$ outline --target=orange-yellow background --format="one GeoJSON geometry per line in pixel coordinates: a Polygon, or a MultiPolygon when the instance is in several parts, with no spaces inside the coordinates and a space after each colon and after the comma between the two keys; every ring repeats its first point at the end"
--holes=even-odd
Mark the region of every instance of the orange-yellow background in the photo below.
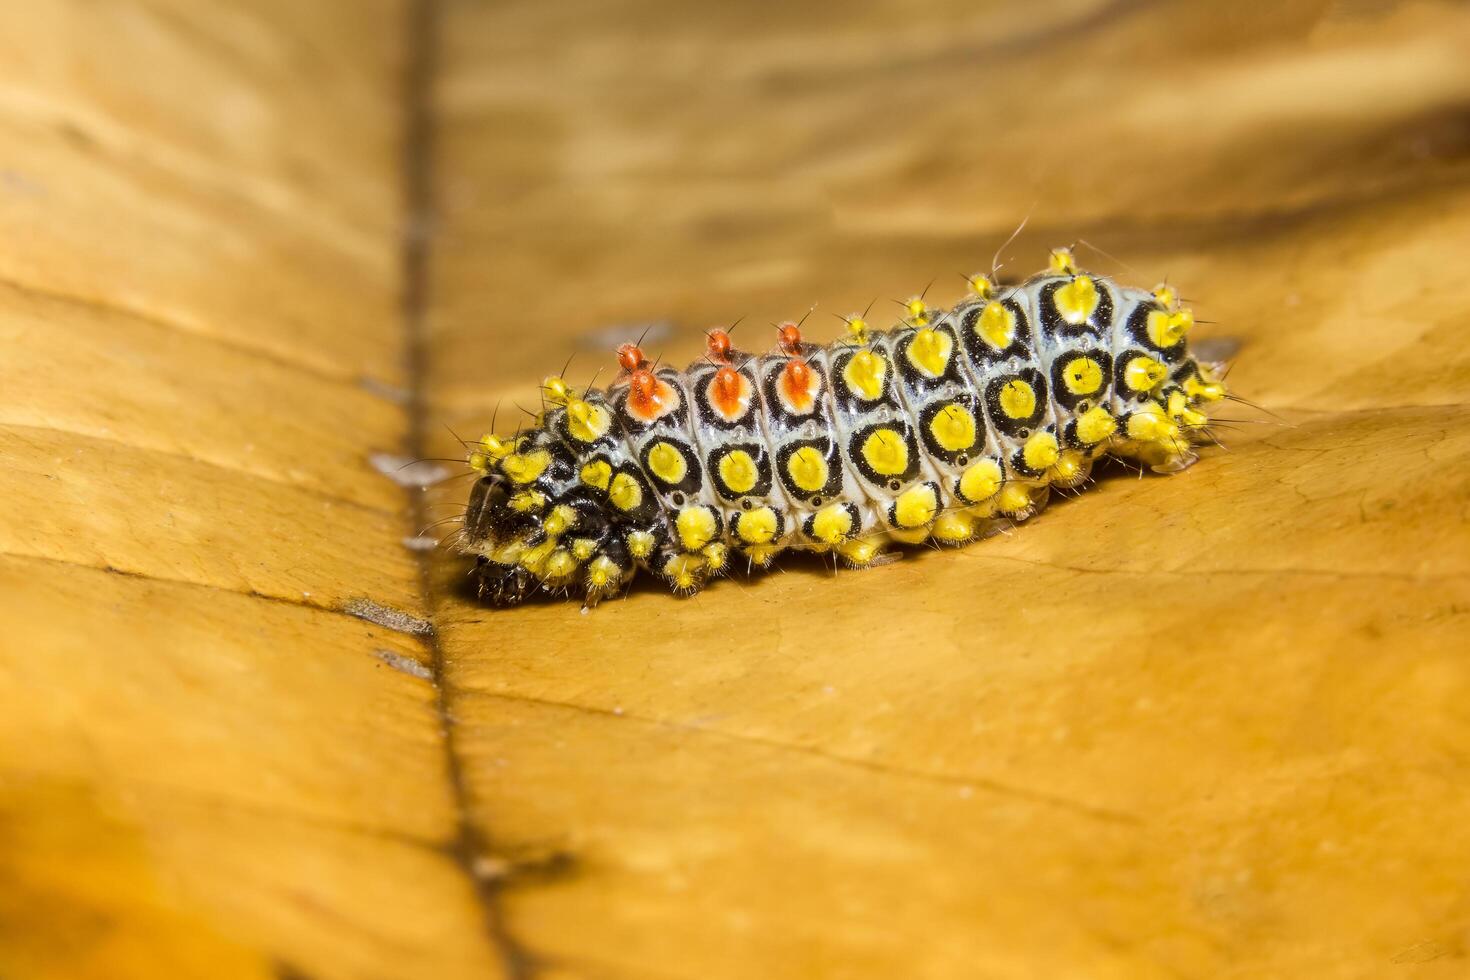
{"type": "Polygon", "coordinates": [[[1470,360],[1464,340],[1470,196],[1470,11],[1439,2],[794,4],[559,3],[48,0],[0,9],[0,974],[6,977],[1461,977],[1470,951],[1470,623],[1470,360]],[[836,332],[836,314],[921,290],[947,303],[1025,217],[1006,269],[1022,275],[1069,241],[1096,269],[1148,285],[1167,274],[1208,322],[1198,334],[1240,342],[1233,386],[1283,419],[1235,407],[1227,445],[1178,478],[1112,478],[1007,537],[836,578],[812,563],[676,601],[648,588],[584,616],[571,604],[492,612],[463,598],[463,565],[403,543],[463,500],[463,480],[421,496],[386,479],[374,454],[444,455],[575,353],[571,377],[589,379],[630,324],[661,323],[655,348],[676,361],[697,352],[702,327],[744,315],[741,342],[819,302],[810,333],[836,332]],[[432,640],[350,615],[367,603],[433,622],[432,640]]]}

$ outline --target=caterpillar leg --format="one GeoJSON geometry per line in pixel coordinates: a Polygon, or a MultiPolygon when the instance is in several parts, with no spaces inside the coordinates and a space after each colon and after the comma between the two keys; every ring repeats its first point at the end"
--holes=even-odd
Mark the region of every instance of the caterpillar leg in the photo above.
{"type": "Polygon", "coordinates": [[[942,545],[958,546],[997,534],[1008,522],[994,518],[994,507],[970,507],[948,511],[938,516],[931,529],[930,540],[942,545]]]}
{"type": "Polygon", "coordinates": [[[615,555],[599,554],[592,558],[586,567],[584,580],[585,592],[584,606],[592,609],[602,600],[620,593],[629,585],[636,574],[637,568],[623,553],[615,555]]]}
{"type": "Polygon", "coordinates": [[[949,511],[938,516],[930,529],[930,538],[939,543],[949,545],[961,545],[975,538],[977,521],[973,516],[964,511],[949,511]]]}
{"type": "Polygon", "coordinates": [[[883,550],[879,542],[870,537],[845,540],[832,549],[848,568],[857,570],[876,567],[897,561],[901,556],[896,552],[883,550]]]}
{"type": "Polygon", "coordinates": [[[1049,500],[1049,487],[1045,484],[1040,484],[1016,480],[1010,480],[1002,487],[996,503],[996,512],[1017,522],[1027,520],[1044,510],[1049,500]]]}
{"type": "Polygon", "coordinates": [[[1090,477],[1093,464],[1093,457],[1085,451],[1068,449],[1061,452],[1057,462],[1049,472],[1051,477],[1050,485],[1062,489],[1072,489],[1085,483],[1090,477]]]}
{"type": "Polygon", "coordinates": [[[708,562],[704,556],[698,553],[680,552],[667,557],[660,566],[660,572],[670,585],[675,593],[682,596],[693,596],[703,589],[711,574],[708,562]]]}
{"type": "Polygon", "coordinates": [[[509,565],[495,562],[483,556],[477,556],[473,574],[477,598],[496,606],[508,606],[520,604],[540,583],[525,569],[517,565],[509,565]]]}
{"type": "Polygon", "coordinates": [[[925,481],[916,484],[897,496],[888,506],[885,513],[888,537],[908,545],[921,543],[929,537],[933,526],[940,516],[940,489],[937,483],[925,481]]]}
{"type": "Polygon", "coordinates": [[[780,546],[769,544],[748,545],[739,552],[744,555],[753,568],[767,569],[771,567],[777,555],[784,549],[780,546]]]}
{"type": "Polygon", "coordinates": [[[744,555],[751,567],[768,568],[783,548],[788,529],[788,521],[784,514],[771,506],[763,505],[734,513],[729,522],[739,553],[744,555]]]}

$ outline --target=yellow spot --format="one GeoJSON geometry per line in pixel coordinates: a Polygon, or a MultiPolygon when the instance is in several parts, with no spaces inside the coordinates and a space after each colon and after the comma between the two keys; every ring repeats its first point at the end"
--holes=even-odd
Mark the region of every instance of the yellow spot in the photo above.
{"type": "Polygon", "coordinates": [[[521,491],[511,496],[508,501],[510,508],[518,513],[529,513],[541,510],[547,502],[546,496],[538,491],[521,491]]]}
{"type": "Polygon", "coordinates": [[[773,545],[757,545],[745,548],[745,553],[757,566],[766,567],[780,553],[781,547],[773,545]]]}
{"type": "Polygon", "coordinates": [[[1096,407],[1077,417],[1076,430],[1077,438],[1086,445],[1092,445],[1100,442],[1112,435],[1117,429],[1116,419],[1103,407],[1096,407]]]}
{"type": "Polygon", "coordinates": [[[1184,381],[1184,389],[1194,403],[1205,403],[1217,401],[1225,397],[1226,390],[1224,385],[1217,382],[1203,381],[1192,376],[1184,381]]]}
{"type": "Polygon", "coordinates": [[[622,571],[617,564],[605,556],[599,556],[588,566],[587,579],[589,585],[594,589],[605,589],[616,584],[622,578],[622,571]]]}
{"type": "Polygon", "coordinates": [[[541,577],[546,561],[557,546],[556,540],[547,540],[536,546],[525,550],[520,556],[519,563],[524,568],[541,577]]]}
{"type": "Polygon", "coordinates": [[[843,368],[843,378],[850,389],[868,401],[879,398],[882,394],[887,365],[886,360],[869,350],[862,350],[854,355],[843,368]]]}
{"type": "Polygon", "coordinates": [[[595,460],[584,465],[580,471],[580,478],[583,483],[601,490],[607,491],[612,474],[611,464],[604,460],[595,460]]]}
{"type": "Polygon", "coordinates": [[[722,482],[733,494],[745,494],[754,487],[758,476],[758,471],[754,460],[748,452],[737,449],[727,453],[718,460],[718,472],[722,482]]]}
{"type": "Polygon", "coordinates": [[[914,545],[923,544],[930,536],[931,525],[924,525],[914,528],[908,528],[891,527],[885,530],[886,539],[899,543],[914,545]]]}
{"type": "Polygon", "coordinates": [[[1070,275],[1077,273],[1077,266],[1073,254],[1069,248],[1058,248],[1051,251],[1049,258],[1049,268],[1053,273],[1070,275]]]}
{"type": "Polygon", "coordinates": [[[896,524],[903,528],[916,528],[929,524],[938,512],[938,502],[934,487],[926,483],[916,485],[898,496],[895,502],[894,517],[896,524]]]}
{"type": "Polygon", "coordinates": [[[519,483],[529,483],[535,481],[544,471],[550,463],[550,453],[545,450],[534,450],[528,453],[516,453],[505,457],[501,465],[504,473],[513,481],[519,483]]]}
{"type": "Polygon", "coordinates": [[[1167,368],[1157,360],[1146,356],[1140,356],[1129,360],[1124,372],[1124,383],[1130,390],[1142,392],[1151,390],[1167,377],[1167,368]]]}
{"type": "Polygon", "coordinates": [[[1015,513],[1029,508],[1032,502],[1029,488],[1023,484],[1015,483],[1009,483],[1001,491],[997,509],[1007,513],[1015,513]]]}
{"type": "Polygon", "coordinates": [[[566,411],[568,431],[572,437],[582,442],[591,443],[605,435],[611,424],[611,416],[605,408],[580,399],[574,399],[568,403],[566,411]]]}
{"type": "Polygon", "coordinates": [[[1192,311],[1186,309],[1172,312],[1156,310],[1150,311],[1147,318],[1146,329],[1150,340],[1156,347],[1163,348],[1171,347],[1178,343],[1194,325],[1194,319],[1192,311]]]}
{"type": "Polygon", "coordinates": [[[982,274],[976,274],[967,278],[967,286],[970,292],[983,299],[990,299],[994,294],[995,288],[991,278],[982,274]]]}
{"type": "Polygon", "coordinates": [[[974,519],[964,513],[950,512],[939,516],[931,529],[931,534],[935,539],[945,543],[954,544],[962,543],[969,540],[974,535],[974,519]]]}
{"type": "Polygon", "coordinates": [[[948,333],[926,328],[917,331],[907,348],[906,355],[911,364],[931,377],[940,377],[945,371],[952,353],[953,341],[948,333]]]}
{"type": "Polygon", "coordinates": [[[1189,407],[1189,397],[1183,392],[1177,389],[1169,392],[1169,416],[1181,425],[1192,429],[1196,429],[1210,421],[1207,416],[1189,407]]]}
{"type": "Polygon", "coordinates": [[[928,309],[922,298],[917,296],[909,298],[904,304],[909,322],[916,326],[923,326],[927,324],[930,318],[928,309]]]}
{"type": "Polygon", "coordinates": [[[1144,442],[1169,442],[1177,438],[1179,434],[1178,426],[1164,414],[1163,407],[1155,403],[1150,403],[1129,416],[1127,424],[1127,434],[1132,439],[1144,442]]]}
{"type": "Polygon", "coordinates": [[[631,511],[639,507],[642,502],[642,488],[637,480],[627,473],[618,473],[612,478],[609,489],[609,499],[619,509],[625,511],[631,511]]]}
{"type": "Polygon", "coordinates": [[[481,450],[492,459],[500,459],[510,454],[515,448],[514,443],[502,439],[492,434],[485,434],[479,444],[481,450]]]}
{"type": "Polygon", "coordinates": [[[489,558],[501,564],[512,565],[517,563],[526,550],[524,539],[515,539],[505,543],[491,552],[489,558]]]}
{"type": "Polygon", "coordinates": [[[510,453],[513,448],[511,444],[492,434],[485,434],[481,439],[478,445],[477,453],[493,460],[502,458],[510,453]]]}
{"type": "Polygon", "coordinates": [[[1030,437],[1023,446],[1022,453],[1026,466],[1033,470],[1040,471],[1048,469],[1057,462],[1059,455],[1059,446],[1056,438],[1051,432],[1037,432],[1030,437]]]}
{"type": "Polygon", "coordinates": [[[1152,310],[1147,314],[1146,331],[1150,341],[1155,346],[1161,348],[1168,348],[1178,341],[1178,337],[1172,336],[1169,325],[1169,315],[1166,311],[1152,310]]]}
{"type": "Polygon", "coordinates": [[[663,572],[674,584],[678,589],[692,589],[697,583],[697,574],[704,566],[704,560],[702,556],[686,554],[679,554],[669,559],[663,566],[663,572]]]}
{"type": "Polygon", "coordinates": [[[971,413],[959,404],[952,403],[945,406],[930,420],[929,429],[937,444],[948,452],[959,452],[973,447],[976,441],[977,433],[976,421],[971,413]]]}
{"type": "Polygon", "coordinates": [[[586,561],[593,556],[596,551],[597,543],[594,539],[579,538],[574,539],[570,542],[572,554],[580,561],[586,561]]]}
{"type": "Polygon", "coordinates": [[[1057,289],[1053,295],[1057,310],[1065,321],[1072,325],[1079,325],[1084,323],[1092,316],[1100,301],[1099,293],[1094,281],[1089,276],[1079,275],[1070,282],[1057,289]]]}
{"type": "Polygon", "coordinates": [[[860,450],[864,459],[873,471],[882,476],[903,474],[908,468],[908,450],[905,440],[896,430],[889,428],[880,428],[867,435],[860,450]]]}
{"type": "Polygon", "coordinates": [[[728,558],[728,549],[723,543],[715,542],[704,547],[701,552],[712,572],[718,572],[725,568],[728,558]]]}
{"type": "Polygon", "coordinates": [[[553,508],[551,513],[544,519],[543,528],[547,534],[554,537],[562,534],[568,529],[576,525],[578,518],[577,512],[570,505],[560,504],[553,508]]]}
{"type": "Polygon", "coordinates": [[[626,542],[630,555],[640,559],[648,557],[652,552],[655,542],[653,534],[647,531],[637,530],[627,533],[626,542]]]}
{"type": "Polygon", "coordinates": [[[1166,412],[1171,418],[1180,419],[1189,408],[1186,394],[1182,390],[1176,389],[1169,392],[1166,404],[1166,412]]]}
{"type": "Polygon", "coordinates": [[[676,519],[676,527],[682,544],[686,551],[698,551],[711,541],[717,532],[718,526],[714,515],[710,508],[702,506],[690,506],[680,511],[676,519]]]}
{"type": "Polygon", "coordinates": [[[1005,415],[1012,419],[1023,419],[1031,417],[1036,409],[1036,394],[1031,385],[1019,378],[1011,380],[1001,387],[998,398],[1000,406],[1005,415]]]}
{"type": "Polygon", "coordinates": [[[878,545],[873,541],[862,539],[852,539],[839,544],[836,549],[841,556],[855,566],[864,566],[870,564],[878,554],[878,545]]]}
{"type": "Polygon", "coordinates": [[[663,482],[670,485],[675,485],[683,481],[687,473],[687,462],[677,447],[670,443],[661,441],[655,444],[647,455],[649,469],[663,482]]]}
{"type": "Polygon", "coordinates": [[[975,330],[988,345],[997,350],[1004,350],[1014,342],[1017,326],[1016,315],[1000,302],[992,301],[986,305],[976,323],[975,330]]]}
{"type": "Polygon", "coordinates": [[[1103,372],[1099,362],[1089,357],[1076,357],[1066,363],[1062,372],[1062,379],[1065,386],[1071,394],[1079,396],[1095,393],[1102,386],[1103,372]]]}
{"type": "Polygon", "coordinates": [[[999,490],[1002,480],[1002,473],[998,464],[992,459],[984,459],[976,462],[966,469],[960,477],[959,486],[959,493],[968,502],[977,504],[993,496],[999,490]]]}
{"type": "Polygon", "coordinates": [[[847,508],[840,504],[832,504],[815,513],[812,523],[812,536],[819,541],[828,544],[835,544],[847,537],[853,529],[853,519],[847,508]]]}
{"type": "Polygon", "coordinates": [[[544,399],[553,404],[563,404],[567,402],[570,396],[570,389],[566,382],[559,376],[549,376],[542,382],[542,394],[544,399]]]}
{"type": "Polygon", "coordinates": [[[846,320],[846,325],[849,333],[849,337],[854,343],[861,344],[866,343],[869,324],[860,315],[855,314],[846,320]]]}
{"type": "Polygon", "coordinates": [[[827,484],[829,476],[827,461],[823,455],[816,447],[804,446],[794,451],[787,462],[787,471],[794,485],[805,492],[816,492],[827,484]]]}
{"type": "Polygon", "coordinates": [[[566,549],[557,549],[547,558],[544,569],[544,577],[548,579],[556,579],[565,578],[575,572],[578,563],[566,549]]]}
{"type": "Polygon", "coordinates": [[[737,515],[735,520],[737,536],[746,544],[767,544],[774,538],[779,523],[776,513],[772,508],[763,506],[737,515]]]}
{"type": "Polygon", "coordinates": [[[482,452],[475,450],[469,453],[467,463],[471,469],[483,475],[488,474],[492,461],[489,456],[482,452]]]}
{"type": "Polygon", "coordinates": [[[1053,467],[1053,473],[1058,480],[1064,483],[1070,483],[1076,480],[1082,472],[1084,458],[1081,453],[1075,450],[1067,450],[1062,452],[1053,467]]]}
{"type": "Polygon", "coordinates": [[[1178,301],[1178,295],[1176,290],[1172,287],[1166,284],[1160,284],[1153,289],[1152,293],[1153,297],[1158,304],[1171,309],[1175,307],[1178,301]]]}

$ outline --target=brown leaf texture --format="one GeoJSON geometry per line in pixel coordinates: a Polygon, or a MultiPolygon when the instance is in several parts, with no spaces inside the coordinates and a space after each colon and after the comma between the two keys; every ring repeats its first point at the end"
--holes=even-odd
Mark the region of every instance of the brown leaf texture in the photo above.
{"type": "Polygon", "coordinates": [[[1461,977],[1470,951],[1470,350],[1461,337],[1470,318],[1470,12],[1443,2],[1154,2],[782,4],[367,2],[59,0],[0,9],[0,887],[0,977],[21,978],[268,977],[595,978],[1461,977]],[[498,415],[501,429],[572,354],[571,381],[611,377],[611,345],[650,324],[666,362],[693,358],[707,326],[744,317],[735,339],[758,347],[773,321],[806,312],[816,340],[844,313],[921,291],[947,305],[1025,219],[1001,260],[1018,276],[1067,243],[1090,268],[1146,287],[1167,276],[1200,314],[1199,340],[1235,344],[1233,428],[1185,474],[1141,479],[1118,471],[1003,537],[854,574],[793,559],[780,574],[725,580],[687,601],[646,585],[585,615],[571,602],[488,610],[467,598],[462,561],[413,539],[451,536],[467,481],[404,488],[398,461],[455,456],[498,415]]]}

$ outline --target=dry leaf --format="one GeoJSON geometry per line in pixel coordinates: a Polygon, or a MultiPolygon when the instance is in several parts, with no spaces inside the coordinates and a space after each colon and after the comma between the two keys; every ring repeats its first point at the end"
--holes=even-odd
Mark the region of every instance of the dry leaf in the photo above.
{"type": "Polygon", "coordinates": [[[0,11],[0,494],[0,976],[11,977],[843,977],[1462,976],[1468,951],[1470,548],[1470,292],[1470,16],[1460,4],[1430,2],[861,4],[264,2],[213,9],[177,0],[61,0],[0,11]],[[922,290],[947,304],[1024,218],[1026,229],[1000,256],[1014,275],[1069,241],[1095,270],[1146,286],[1167,275],[1207,321],[1200,338],[1238,346],[1231,387],[1270,412],[1239,406],[1225,446],[1175,478],[1111,476],[1005,537],[836,577],[815,561],[720,583],[688,602],[648,585],[585,616],[567,602],[491,611],[464,597],[464,564],[423,538],[448,536],[468,486],[452,479],[424,494],[400,461],[459,453],[449,431],[475,436],[575,352],[574,380],[611,369],[606,338],[661,323],[666,361],[694,356],[704,327],[745,316],[736,338],[757,347],[769,323],[820,304],[812,322],[922,290]]]}

